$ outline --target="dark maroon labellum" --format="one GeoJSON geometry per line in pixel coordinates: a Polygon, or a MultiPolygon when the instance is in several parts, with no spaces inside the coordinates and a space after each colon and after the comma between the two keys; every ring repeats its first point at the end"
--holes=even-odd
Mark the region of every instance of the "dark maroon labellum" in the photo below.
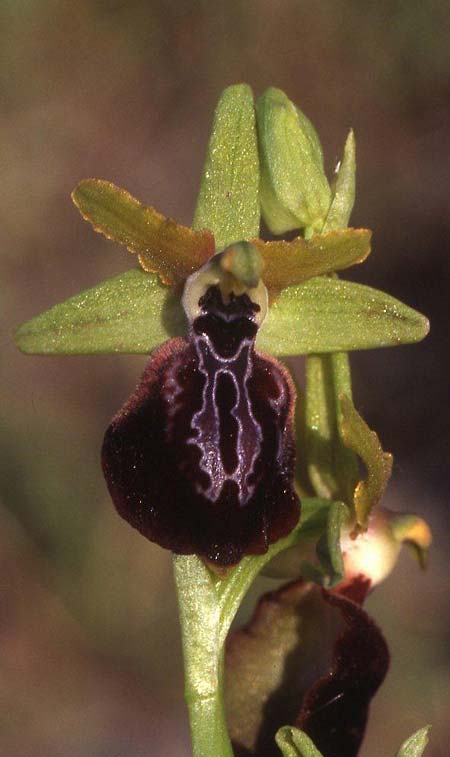
{"type": "Polygon", "coordinates": [[[339,608],[347,626],[336,642],[331,669],[328,674],[317,680],[306,694],[296,725],[310,736],[324,757],[357,757],[364,735],[371,701],[387,674],[390,659],[388,647],[381,632],[373,620],[361,607],[370,586],[370,582],[361,577],[351,583],[340,593],[339,589],[329,592],[323,591],[324,598],[330,605],[339,608]]]}
{"type": "Polygon", "coordinates": [[[287,371],[275,360],[255,351],[254,343],[258,327],[254,318],[260,307],[245,294],[238,296],[231,294],[224,304],[219,287],[211,286],[199,301],[200,314],[193,320],[188,339],[171,339],[154,353],[135,392],[113,420],[105,435],[102,458],[104,474],[113,500],[120,514],[149,539],[177,553],[186,554],[196,553],[221,566],[236,564],[243,555],[266,552],[269,544],[290,532],[299,518],[299,503],[293,488],[294,448],[292,422],[295,392],[287,371]]]}
{"type": "Polygon", "coordinates": [[[261,597],[249,622],[245,627],[231,632],[227,639],[226,652],[226,699],[228,722],[235,757],[281,757],[275,742],[275,736],[280,727],[291,724],[307,733],[323,757],[357,757],[362,743],[371,702],[386,675],[389,664],[389,653],[385,639],[374,621],[363,609],[362,605],[370,587],[370,581],[361,576],[342,588],[326,591],[302,580],[294,581],[261,597]]]}

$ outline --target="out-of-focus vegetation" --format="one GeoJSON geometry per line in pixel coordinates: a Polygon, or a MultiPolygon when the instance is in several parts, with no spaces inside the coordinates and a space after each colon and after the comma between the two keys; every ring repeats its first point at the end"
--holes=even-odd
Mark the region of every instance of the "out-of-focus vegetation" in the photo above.
{"type": "Polygon", "coordinates": [[[428,754],[445,757],[448,749],[449,652],[447,647],[449,612],[446,496],[448,488],[448,303],[443,286],[449,272],[448,186],[450,99],[449,6],[443,2],[269,2],[198,3],[96,0],[6,0],[0,5],[2,115],[0,129],[2,159],[0,248],[1,380],[0,465],[0,552],[2,562],[0,600],[0,753],[12,757],[188,755],[189,745],[182,695],[182,667],[169,555],[136,534],[114,513],[101,476],[98,456],[104,428],[133,387],[146,360],[122,356],[55,358],[24,357],[15,350],[10,334],[17,324],[82,289],[134,265],[123,250],[95,236],[70,203],[70,192],[80,179],[90,176],[108,178],[186,224],[192,217],[212,112],[220,91],[230,83],[247,80],[258,94],[269,85],[281,86],[319,128],[326,155],[338,155],[350,125],[357,137],[358,189],[353,225],[374,228],[373,256],[350,277],[384,289],[431,317],[432,333],[421,345],[354,355],[356,401],[396,461],[385,506],[417,512],[433,525],[436,537],[429,571],[423,575],[405,556],[391,579],[374,594],[368,606],[383,627],[393,654],[392,670],[375,703],[363,755],[392,754],[406,736],[429,721],[434,725],[428,754]]]}

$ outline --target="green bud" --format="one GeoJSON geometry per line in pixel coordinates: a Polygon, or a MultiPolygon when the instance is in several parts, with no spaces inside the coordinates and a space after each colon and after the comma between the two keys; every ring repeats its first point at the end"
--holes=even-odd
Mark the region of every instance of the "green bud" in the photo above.
{"type": "Polygon", "coordinates": [[[331,191],[323,169],[323,157],[319,139],[310,121],[296,107],[281,90],[270,88],[257,101],[257,121],[261,166],[261,180],[260,191],[262,214],[267,225],[273,233],[280,234],[293,229],[305,229],[305,237],[321,232],[331,203],[331,191]]]}

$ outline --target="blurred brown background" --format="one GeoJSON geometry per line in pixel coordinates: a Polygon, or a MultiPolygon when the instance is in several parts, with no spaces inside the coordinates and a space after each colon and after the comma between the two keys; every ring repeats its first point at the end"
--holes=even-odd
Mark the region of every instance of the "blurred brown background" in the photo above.
{"type": "Polygon", "coordinates": [[[0,552],[0,754],[9,757],[134,757],[189,754],[187,722],[182,697],[181,655],[169,555],[137,535],[113,513],[97,462],[104,427],[134,386],[145,358],[118,356],[59,358],[24,357],[15,350],[10,334],[17,325],[54,303],[133,265],[127,253],[93,234],[70,203],[69,192],[82,177],[107,178],[187,224],[192,216],[213,109],[223,87],[246,80],[258,95],[269,84],[283,88],[319,128],[330,171],[338,158],[349,126],[357,136],[358,194],[352,224],[374,228],[373,255],[348,277],[386,290],[430,316],[432,335],[421,345],[354,355],[356,403],[397,461],[385,505],[422,514],[432,524],[437,539],[426,575],[404,554],[392,578],[373,595],[369,606],[382,625],[393,652],[392,671],[374,706],[362,757],[389,756],[414,729],[430,722],[435,724],[428,755],[448,755],[449,647],[449,574],[447,495],[449,474],[448,331],[449,212],[450,6],[442,0],[359,0],[188,2],[177,0],[3,0],[0,5],[1,61],[1,293],[0,552]]]}

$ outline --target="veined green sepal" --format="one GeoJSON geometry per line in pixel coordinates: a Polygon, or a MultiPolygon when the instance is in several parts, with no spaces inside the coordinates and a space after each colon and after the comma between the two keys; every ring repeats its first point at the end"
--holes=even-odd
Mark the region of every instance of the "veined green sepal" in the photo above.
{"type": "Polygon", "coordinates": [[[158,275],[147,273],[140,269],[131,269],[125,273],[109,279],[58,304],[20,326],[15,334],[15,343],[26,354],[56,355],[97,354],[108,353],[147,354],[169,338],[185,334],[187,330],[187,322],[178,296],[160,282],[158,275]]]}
{"type": "Polygon", "coordinates": [[[277,356],[346,351],[394,346],[421,341],[429,331],[429,321],[421,314],[387,294],[367,286],[327,277],[315,277],[297,286],[285,288],[272,304],[265,322],[258,335],[257,346],[261,349],[277,356]]]}
{"type": "Polygon", "coordinates": [[[230,86],[224,90],[216,108],[212,130],[207,151],[193,224],[195,230],[207,229],[213,233],[215,238],[216,250],[220,250],[240,240],[247,240],[251,237],[258,236],[260,216],[259,201],[259,166],[253,95],[249,86],[244,84],[230,86]]]}
{"type": "MultiPolygon", "coordinates": [[[[138,269],[133,269],[82,292],[21,325],[14,336],[20,350],[29,354],[89,354],[112,353],[146,354],[171,336],[184,335],[187,331],[187,324],[179,298],[160,282],[157,276],[138,269]]],[[[384,347],[419,341],[428,334],[428,320],[421,314],[382,292],[359,284],[317,276],[298,286],[286,288],[272,305],[258,335],[257,348],[277,356],[283,356],[384,347]]]]}

